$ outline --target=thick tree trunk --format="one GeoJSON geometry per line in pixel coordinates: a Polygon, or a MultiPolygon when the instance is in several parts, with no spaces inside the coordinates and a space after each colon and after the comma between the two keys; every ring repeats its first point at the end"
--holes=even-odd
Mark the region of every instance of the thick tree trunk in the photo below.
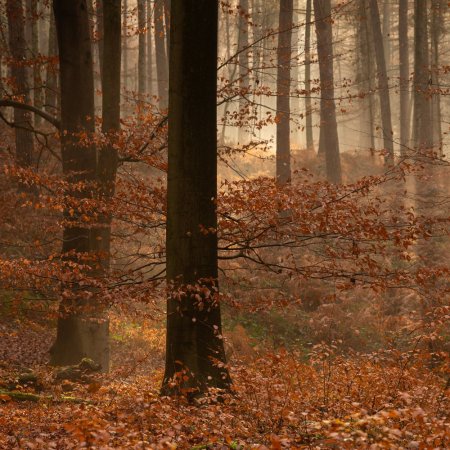
{"type": "Polygon", "coordinates": [[[306,0],[306,13],[305,36],[305,89],[306,93],[305,100],[305,111],[306,121],[305,125],[306,137],[306,148],[310,151],[314,151],[313,129],[312,118],[311,86],[311,28],[312,6],[312,0],[306,0]]]}
{"type": "Polygon", "coordinates": [[[291,181],[290,140],[290,95],[291,73],[292,37],[293,13],[293,0],[281,0],[279,14],[279,28],[277,58],[277,122],[276,133],[277,137],[276,154],[276,180],[279,185],[285,185],[291,181]]]}
{"type": "Polygon", "coordinates": [[[379,93],[383,139],[383,144],[384,148],[387,153],[386,162],[393,165],[394,152],[392,123],[391,112],[390,97],[384,50],[383,45],[383,38],[381,28],[380,18],[377,0],[368,0],[369,4],[370,20],[374,45],[379,84],[378,89],[379,93]]]}
{"type": "MultiPolygon", "coordinates": [[[[103,25],[104,58],[103,65],[109,69],[104,72],[102,80],[102,132],[109,135],[110,139],[114,139],[114,134],[120,130],[120,85],[121,63],[121,0],[103,0],[103,14],[104,18],[103,25]]],[[[114,194],[116,176],[118,164],[118,151],[111,142],[100,149],[98,161],[97,175],[100,189],[100,198],[108,204],[114,194]]],[[[99,217],[100,226],[95,239],[99,244],[101,265],[103,270],[107,271],[110,266],[111,240],[111,229],[112,215],[108,213],[99,217]]]]}
{"type": "Polygon", "coordinates": [[[319,147],[319,154],[325,154],[327,179],[331,182],[337,184],[342,182],[340,155],[334,95],[333,52],[331,16],[331,7],[330,0],[314,0],[314,5],[319,65],[321,97],[320,108],[320,125],[321,129],[319,147]]]}
{"type": "MultiPolygon", "coordinates": [[[[63,173],[69,183],[81,183],[85,186],[80,189],[68,189],[67,194],[81,201],[91,197],[92,185],[96,179],[96,151],[94,146],[80,145],[76,133],[81,131],[87,133],[94,132],[94,89],[92,53],[86,0],[75,0],[68,2],[64,0],[54,0],[53,3],[60,56],[61,116],[62,136],[61,134],[63,173]]],[[[84,357],[89,357],[101,365],[103,370],[109,370],[109,323],[104,317],[104,309],[100,304],[96,294],[73,284],[65,288],[71,295],[62,300],[58,320],[56,340],[51,350],[51,364],[62,365],[76,364],[84,357]]],[[[94,260],[99,246],[90,227],[81,225],[80,211],[65,211],[65,219],[73,223],[64,228],[62,253],[65,258],[73,258],[72,254],[83,255],[94,260]]]]}
{"type": "Polygon", "coordinates": [[[217,84],[217,56],[218,2],[209,0],[183,0],[172,3],[170,65],[170,94],[167,228],[166,246],[167,258],[167,279],[170,289],[167,308],[166,364],[162,390],[162,394],[177,394],[194,395],[204,392],[208,387],[228,388],[230,380],[225,364],[225,357],[221,326],[221,316],[218,298],[217,227],[216,201],[217,197],[217,110],[216,106],[217,84]]]}
{"type": "MultiPolygon", "coordinates": [[[[28,71],[27,66],[22,62],[26,60],[27,46],[25,41],[24,16],[24,11],[21,1],[13,0],[7,0],[6,6],[8,21],[9,45],[12,58],[11,67],[12,91],[15,96],[20,96],[24,103],[29,103],[30,99],[27,78],[28,71]]],[[[29,167],[32,165],[33,152],[33,136],[31,132],[26,129],[32,128],[32,120],[31,113],[22,109],[14,108],[14,114],[15,134],[16,156],[17,164],[22,167],[29,167]]]]}
{"type": "Polygon", "coordinates": [[[146,0],[138,0],[137,7],[138,5],[138,27],[139,31],[138,38],[138,93],[141,101],[143,99],[145,94],[146,88],[146,75],[147,71],[146,62],[146,34],[145,30],[146,26],[146,0]]]}
{"type": "Polygon", "coordinates": [[[410,128],[410,122],[409,105],[410,101],[409,90],[409,51],[408,28],[408,0],[399,0],[399,51],[400,73],[400,151],[402,156],[405,156],[409,144],[410,128]]]}
{"type": "Polygon", "coordinates": [[[164,0],[155,0],[154,15],[155,48],[156,64],[158,87],[159,104],[161,109],[167,109],[168,67],[164,33],[165,35],[164,24],[164,0]]]}

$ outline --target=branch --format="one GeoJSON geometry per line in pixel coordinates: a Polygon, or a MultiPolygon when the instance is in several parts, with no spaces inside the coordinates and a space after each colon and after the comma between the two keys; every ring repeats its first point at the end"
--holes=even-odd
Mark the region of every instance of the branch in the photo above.
{"type": "Polygon", "coordinates": [[[51,115],[31,105],[26,104],[11,100],[3,99],[0,102],[0,107],[10,107],[22,109],[32,112],[45,120],[51,124],[60,131],[61,125],[60,121],[51,115]]]}

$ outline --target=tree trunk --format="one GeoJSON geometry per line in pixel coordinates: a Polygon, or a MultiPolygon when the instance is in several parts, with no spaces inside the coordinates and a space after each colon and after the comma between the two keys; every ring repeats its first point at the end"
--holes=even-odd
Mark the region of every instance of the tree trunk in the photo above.
{"type": "MultiPolygon", "coordinates": [[[[43,99],[41,69],[41,65],[38,59],[40,53],[39,44],[39,20],[40,22],[38,7],[38,0],[31,0],[31,9],[30,13],[31,19],[31,39],[32,53],[35,60],[33,67],[33,103],[36,108],[42,109],[43,103],[43,99]]],[[[40,126],[41,120],[40,115],[35,115],[34,119],[36,126],[40,126]]]]}
{"type": "Polygon", "coordinates": [[[171,4],[171,0],[164,0],[164,10],[165,32],[165,37],[166,49],[167,61],[169,60],[170,50],[170,24],[171,4]]]}
{"type": "Polygon", "coordinates": [[[378,89],[379,93],[384,150],[387,152],[386,163],[393,164],[394,153],[393,138],[393,134],[391,114],[390,96],[388,82],[385,57],[383,45],[383,38],[381,28],[380,18],[377,0],[369,0],[370,21],[372,28],[372,32],[378,76],[379,84],[378,89]]]}
{"type": "Polygon", "coordinates": [[[319,61],[320,83],[321,94],[320,111],[320,125],[321,129],[319,147],[319,152],[325,155],[327,179],[331,182],[337,184],[342,182],[340,155],[334,95],[333,53],[331,15],[331,7],[330,0],[314,0],[315,21],[316,27],[318,57],[319,61]]]}
{"type": "MultiPolygon", "coordinates": [[[[61,136],[63,172],[68,183],[82,183],[83,187],[76,189],[68,188],[67,194],[81,201],[92,198],[92,185],[96,178],[96,151],[93,145],[81,145],[76,135],[77,132],[94,133],[94,89],[92,53],[86,0],[54,0],[53,4],[60,56],[61,116],[61,136]]],[[[51,363],[55,365],[65,365],[76,364],[84,357],[88,357],[100,364],[105,372],[109,367],[109,325],[103,314],[104,310],[95,293],[72,283],[63,290],[70,294],[61,301],[56,340],[51,350],[51,363]]],[[[82,255],[95,261],[98,244],[89,225],[83,225],[80,216],[82,212],[64,211],[65,219],[72,222],[70,226],[64,227],[62,252],[64,258],[78,258],[82,255]]]]}
{"type": "MultiPolygon", "coordinates": [[[[7,0],[6,7],[8,22],[9,44],[12,58],[11,65],[12,91],[15,96],[20,96],[23,103],[29,103],[29,89],[27,79],[28,69],[22,62],[26,60],[26,53],[27,47],[25,37],[24,20],[25,20],[23,7],[21,1],[13,0],[7,0]]],[[[31,113],[22,109],[15,108],[14,113],[16,156],[17,164],[21,167],[29,167],[32,165],[33,151],[33,136],[31,132],[26,129],[31,129],[32,123],[31,113]]]]}
{"type": "Polygon", "coordinates": [[[153,48],[152,27],[152,23],[153,1],[149,0],[147,6],[147,24],[148,28],[147,37],[147,92],[152,96],[154,95],[152,78],[153,76],[153,48]]]}
{"type": "Polygon", "coordinates": [[[442,156],[442,131],[440,97],[439,67],[440,63],[439,52],[439,44],[442,32],[442,18],[443,0],[432,0],[431,53],[432,58],[431,65],[431,73],[432,87],[434,92],[432,99],[432,112],[431,112],[433,131],[433,146],[437,154],[442,156]]]}
{"type": "MultiPolygon", "coordinates": [[[[239,65],[239,85],[241,93],[239,101],[239,109],[241,113],[245,115],[246,109],[248,102],[246,98],[249,84],[248,80],[249,70],[249,66],[248,49],[244,51],[241,50],[248,47],[249,42],[248,31],[249,33],[248,24],[248,19],[249,9],[248,0],[239,0],[239,22],[238,45],[238,51],[241,51],[238,57],[239,65]]],[[[243,122],[239,127],[238,132],[238,141],[241,145],[245,143],[246,128],[243,126],[246,121],[246,117],[242,117],[240,121],[243,122]]]]}
{"type": "Polygon", "coordinates": [[[155,48],[156,64],[158,88],[159,104],[161,109],[167,109],[168,69],[167,58],[164,35],[164,0],[155,0],[154,16],[155,36],[155,48]]]}
{"type": "Polygon", "coordinates": [[[310,151],[314,151],[313,129],[312,118],[311,86],[311,28],[312,6],[312,0],[306,0],[306,13],[305,36],[305,89],[306,93],[305,98],[305,111],[306,121],[305,125],[306,137],[306,148],[310,151]]]}
{"type": "Polygon", "coordinates": [[[146,88],[146,74],[147,70],[146,63],[146,35],[145,31],[146,25],[146,0],[138,0],[137,4],[138,8],[138,27],[139,31],[138,38],[138,91],[140,102],[144,99],[146,88]]]}
{"type": "Polygon", "coordinates": [[[390,40],[391,28],[391,0],[384,0],[383,7],[383,22],[382,26],[383,44],[386,66],[387,70],[389,71],[391,59],[391,44],[390,40]]]}
{"type": "Polygon", "coordinates": [[[402,156],[405,156],[409,143],[410,130],[409,99],[409,51],[408,28],[408,0],[400,0],[399,5],[399,49],[400,71],[400,151],[402,156]]]}
{"type": "Polygon", "coordinates": [[[128,56],[128,27],[127,23],[128,23],[127,17],[128,11],[128,0],[124,0],[123,15],[122,23],[123,33],[122,43],[123,65],[123,85],[126,91],[128,88],[129,63],[128,56]]]}
{"type": "Polygon", "coordinates": [[[428,98],[429,66],[428,49],[427,8],[423,8],[423,1],[415,0],[414,6],[415,10],[415,16],[414,20],[415,26],[415,42],[414,83],[414,119],[413,123],[414,131],[414,145],[419,152],[431,148],[431,106],[428,98]]]}
{"type": "Polygon", "coordinates": [[[104,21],[103,0],[96,0],[96,5],[97,39],[98,51],[99,59],[100,79],[102,80],[104,69],[103,63],[104,59],[104,37],[103,33],[104,27],[104,21]]]}
{"type": "Polygon", "coordinates": [[[171,289],[168,297],[167,312],[166,364],[162,390],[163,394],[182,394],[190,396],[206,391],[208,387],[227,388],[231,382],[225,364],[225,357],[221,326],[221,316],[218,295],[218,282],[217,215],[216,211],[217,189],[217,110],[216,106],[217,84],[217,58],[218,2],[209,0],[184,0],[173,3],[171,21],[170,78],[168,191],[166,244],[167,260],[167,281],[171,289]]]}
{"type": "Polygon", "coordinates": [[[279,185],[285,185],[291,181],[290,144],[290,94],[291,72],[292,36],[293,12],[293,0],[281,0],[279,14],[279,28],[277,58],[277,120],[276,133],[277,137],[276,156],[276,180],[279,185]]]}
{"type": "MultiPolygon", "coordinates": [[[[58,115],[57,110],[58,86],[57,68],[49,63],[47,69],[46,75],[45,98],[45,105],[46,111],[56,117],[58,115]]],[[[57,57],[58,53],[55,20],[53,12],[52,10],[50,14],[49,40],[48,41],[48,56],[51,58],[57,57]]]]}
{"type": "MultiPolygon", "coordinates": [[[[121,62],[121,0],[103,0],[103,37],[104,49],[103,54],[104,58],[103,65],[109,69],[104,72],[102,80],[102,132],[109,135],[110,139],[114,139],[114,134],[120,130],[120,84],[121,62]]],[[[116,176],[118,165],[118,153],[112,142],[100,149],[97,172],[101,200],[108,204],[114,195],[116,176]]],[[[111,228],[112,218],[111,214],[101,214],[99,218],[100,226],[97,232],[97,236],[94,240],[99,243],[102,269],[106,271],[110,268],[111,238],[111,228]]]]}

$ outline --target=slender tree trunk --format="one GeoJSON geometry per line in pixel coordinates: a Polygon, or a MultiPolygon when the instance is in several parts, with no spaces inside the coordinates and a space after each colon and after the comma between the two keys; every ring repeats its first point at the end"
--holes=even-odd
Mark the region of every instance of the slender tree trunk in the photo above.
{"type": "Polygon", "coordinates": [[[414,7],[415,14],[414,18],[415,34],[415,44],[414,81],[414,118],[413,123],[415,148],[421,151],[426,150],[431,147],[431,108],[430,102],[428,98],[429,78],[430,74],[429,69],[429,64],[428,51],[427,8],[423,8],[423,1],[415,0],[414,7]]]}
{"type": "Polygon", "coordinates": [[[128,22],[127,18],[128,10],[128,0],[123,0],[124,4],[123,9],[123,17],[122,21],[123,35],[122,40],[123,74],[123,85],[126,91],[128,88],[129,64],[128,55],[128,22]]]}
{"type": "MultiPolygon", "coordinates": [[[[239,103],[239,109],[241,114],[245,115],[246,109],[248,106],[248,102],[246,99],[249,84],[248,80],[249,70],[249,66],[248,49],[240,53],[238,57],[239,67],[239,86],[241,91],[241,95],[239,103]]],[[[248,0],[239,0],[239,23],[238,46],[238,51],[240,51],[248,46],[249,42],[248,31],[249,33],[248,24],[248,19],[249,9],[248,0]]],[[[244,144],[246,133],[246,128],[243,126],[246,121],[247,117],[242,117],[241,120],[244,123],[239,127],[238,134],[238,139],[239,143],[244,144]]]]}
{"type": "Polygon", "coordinates": [[[104,37],[103,33],[104,27],[104,17],[103,4],[104,0],[96,0],[96,11],[97,33],[97,40],[99,60],[100,78],[102,80],[104,69],[103,63],[104,59],[104,37]]]}
{"type": "Polygon", "coordinates": [[[431,54],[432,58],[431,65],[431,73],[432,87],[434,92],[432,99],[432,114],[431,112],[433,131],[433,146],[437,154],[442,155],[442,122],[441,115],[440,94],[439,67],[440,63],[439,52],[439,44],[442,32],[442,18],[443,0],[432,0],[431,47],[431,54]]]}
{"type": "Polygon", "coordinates": [[[153,76],[153,36],[152,31],[153,27],[152,24],[153,4],[153,0],[149,0],[147,6],[147,24],[148,28],[147,37],[147,91],[150,95],[150,96],[154,95],[152,78],[153,76]]]}
{"type": "Polygon", "coordinates": [[[337,184],[342,182],[341,165],[340,159],[339,144],[334,95],[333,52],[332,36],[331,13],[331,5],[330,0],[314,0],[314,5],[319,65],[321,97],[320,110],[320,125],[321,129],[319,147],[319,152],[325,155],[327,179],[331,182],[337,184]]]}
{"type": "Polygon", "coordinates": [[[409,97],[409,51],[408,28],[408,0],[400,0],[399,5],[399,49],[400,71],[400,137],[401,155],[405,156],[409,144],[410,128],[410,122],[409,105],[410,101],[409,97]]]}
{"type": "MultiPolygon", "coordinates": [[[[22,3],[15,0],[7,0],[6,6],[8,21],[9,43],[11,55],[13,59],[11,65],[12,91],[14,95],[21,97],[24,103],[29,103],[30,100],[27,79],[28,68],[21,62],[26,60],[26,54],[27,46],[25,41],[24,14],[22,3]]],[[[15,134],[16,156],[17,164],[22,167],[29,167],[32,165],[33,152],[33,136],[31,132],[26,129],[32,127],[32,120],[31,113],[22,109],[14,108],[14,114],[15,134]]]]}
{"type": "MultiPolygon", "coordinates": [[[[54,116],[57,116],[58,82],[57,72],[58,68],[53,65],[54,64],[49,63],[47,69],[46,76],[45,105],[46,111],[54,116]]],[[[55,59],[58,55],[57,40],[55,22],[53,11],[50,11],[50,18],[49,37],[48,46],[48,56],[55,59]]]]}
{"type": "Polygon", "coordinates": [[[290,95],[291,73],[292,37],[293,13],[293,0],[281,0],[279,14],[279,28],[277,58],[277,123],[276,132],[277,136],[276,157],[276,177],[278,185],[285,185],[291,181],[290,145],[290,95]]]}
{"type": "Polygon", "coordinates": [[[391,59],[391,43],[390,39],[391,29],[391,4],[392,0],[384,0],[383,7],[383,21],[382,25],[383,45],[384,52],[386,65],[387,70],[389,71],[391,59]]]}
{"type": "Polygon", "coordinates": [[[171,36],[169,143],[167,224],[166,246],[167,258],[167,281],[171,289],[168,297],[167,314],[166,364],[162,390],[163,395],[181,393],[189,396],[204,392],[208,387],[228,388],[230,380],[225,364],[225,357],[221,326],[221,316],[218,298],[217,233],[216,201],[217,197],[217,110],[216,106],[217,84],[217,56],[218,2],[209,0],[184,0],[173,2],[171,36]]]}
{"type": "Polygon", "coordinates": [[[164,0],[164,10],[165,32],[165,37],[166,49],[167,61],[169,60],[170,48],[170,24],[171,4],[171,0],[164,0]]]}
{"type": "Polygon", "coordinates": [[[372,28],[372,34],[374,43],[375,55],[377,67],[379,85],[378,88],[379,94],[384,148],[387,153],[386,162],[389,164],[393,164],[394,155],[393,134],[391,112],[390,97],[384,50],[383,45],[383,38],[381,30],[380,18],[377,0],[368,0],[369,4],[369,10],[371,18],[370,21],[372,28]]]}
{"type": "MultiPolygon", "coordinates": [[[[31,0],[31,9],[30,13],[31,27],[31,36],[32,40],[31,43],[33,59],[35,59],[33,67],[33,103],[36,108],[42,109],[43,103],[43,98],[41,70],[41,65],[38,61],[38,57],[40,53],[39,46],[39,21],[38,0],[31,0]]],[[[34,116],[35,125],[39,126],[41,122],[41,118],[37,115],[34,116]]]]}
{"type": "Polygon", "coordinates": [[[147,70],[146,59],[146,35],[145,31],[146,25],[146,0],[138,0],[138,27],[139,31],[138,40],[138,92],[141,102],[143,99],[145,94],[146,88],[146,74],[147,70]]]}
{"type": "Polygon", "coordinates": [[[312,0],[306,0],[306,13],[305,36],[305,89],[306,93],[305,100],[305,110],[306,122],[305,126],[306,136],[306,148],[310,151],[314,151],[313,129],[312,118],[311,86],[311,29],[312,7],[312,0]]]}
{"type": "Polygon", "coordinates": [[[154,16],[155,38],[155,47],[156,65],[158,85],[159,104],[161,109],[167,109],[168,69],[167,58],[164,35],[164,0],[155,0],[154,16]]]}
{"type": "MultiPolygon", "coordinates": [[[[76,133],[80,132],[89,133],[94,132],[94,86],[92,53],[86,0],[54,0],[53,3],[60,56],[61,116],[61,136],[63,172],[68,183],[81,183],[82,188],[68,188],[67,194],[81,201],[92,198],[92,184],[96,182],[97,159],[95,146],[91,145],[81,145],[76,133]]],[[[109,323],[104,317],[104,309],[95,292],[72,283],[63,290],[71,295],[65,295],[61,303],[57,327],[57,338],[51,350],[51,363],[55,365],[77,364],[83,357],[88,357],[101,364],[104,371],[109,369],[109,323]]],[[[65,258],[76,258],[84,254],[94,265],[98,246],[96,235],[88,225],[82,225],[81,212],[78,208],[74,211],[64,211],[65,219],[72,223],[64,228],[62,253],[65,258]]]]}

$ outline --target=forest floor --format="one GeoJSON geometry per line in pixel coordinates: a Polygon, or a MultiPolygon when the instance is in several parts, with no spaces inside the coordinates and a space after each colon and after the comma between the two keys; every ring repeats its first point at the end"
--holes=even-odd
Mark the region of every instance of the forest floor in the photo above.
{"type": "Polygon", "coordinates": [[[369,355],[351,354],[343,355],[333,346],[319,345],[313,348],[308,361],[293,351],[253,351],[242,330],[229,341],[235,342],[230,361],[233,391],[217,400],[213,393],[194,405],[181,398],[172,399],[159,396],[164,360],[164,331],[149,323],[134,324],[114,319],[112,323],[112,369],[108,375],[94,373],[79,381],[57,380],[55,370],[47,365],[48,352],[53,336],[47,326],[28,321],[0,323],[0,449],[165,449],[207,449],[286,448],[377,449],[394,448],[415,449],[450,448],[450,392],[445,378],[431,372],[417,353],[381,352],[369,355]],[[23,393],[33,393],[35,401],[19,399],[7,394],[6,388],[23,393]],[[27,384],[18,381],[23,373],[33,375],[27,384]]]}

